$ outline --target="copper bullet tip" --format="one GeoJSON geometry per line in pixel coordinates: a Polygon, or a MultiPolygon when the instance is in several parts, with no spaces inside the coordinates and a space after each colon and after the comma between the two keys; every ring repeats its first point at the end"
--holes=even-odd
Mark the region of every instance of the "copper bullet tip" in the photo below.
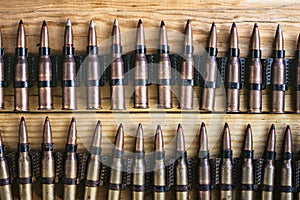
{"type": "Polygon", "coordinates": [[[275,37],[275,50],[284,50],[284,40],[282,31],[281,26],[282,25],[278,24],[275,37]]]}
{"type": "Polygon", "coordinates": [[[114,19],[114,26],[118,26],[118,20],[116,19],[114,19]]]}
{"type": "Polygon", "coordinates": [[[94,22],[95,21],[91,20],[89,26],[89,27],[94,28],[94,22]]]}
{"type": "Polygon", "coordinates": [[[247,150],[252,151],[253,149],[253,143],[252,130],[250,124],[248,124],[246,131],[246,133],[244,141],[244,150],[247,150]]]}
{"type": "Polygon", "coordinates": [[[159,34],[159,45],[168,45],[167,31],[165,25],[164,21],[162,21],[161,24],[159,34]]]}
{"type": "Polygon", "coordinates": [[[65,29],[64,40],[64,44],[66,47],[71,46],[73,46],[73,36],[72,27],[70,19],[68,19],[67,22],[65,29]]]}
{"type": "Polygon", "coordinates": [[[88,46],[97,46],[97,39],[95,25],[92,19],[90,22],[90,23],[88,31],[88,46]]]}
{"type": "Polygon", "coordinates": [[[267,143],[266,150],[267,151],[275,152],[276,136],[275,127],[272,123],[272,125],[269,132],[268,139],[267,143]]]}
{"type": "Polygon", "coordinates": [[[200,130],[199,139],[199,151],[208,151],[208,141],[206,127],[204,122],[202,122],[200,130]]]}
{"type": "Polygon", "coordinates": [[[76,121],[74,117],[73,117],[70,124],[68,134],[68,144],[77,144],[77,132],[76,121]]]}
{"type": "Polygon", "coordinates": [[[229,127],[227,123],[226,122],[223,130],[223,150],[231,150],[231,139],[229,127]]]}
{"type": "Polygon", "coordinates": [[[238,48],[238,36],[237,27],[235,23],[233,23],[232,26],[230,34],[230,48],[238,48]]]}
{"type": "Polygon", "coordinates": [[[188,46],[192,46],[193,44],[193,39],[192,28],[190,20],[188,20],[186,24],[185,31],[185,43],[184,45],[188,46]]]}
{"type": "Polygon", "coordinates": [[[91,146],[96,147],[101,147],[102,137],[102,125],[100,120],[98,120],[98,121],[95,128],[93,137],[92,144],[91,146]]]}
{"type": "Polygon", "coordinates": [[[24,117],[22,117],[20,121],[19,132],[19,143],[22,144],[27,144],[28,142],[27,129],[24,117]]]}
{"type": "Polygon", "coordinates": [[[217,48],[217,33],[216,24],[213,22],[210,30],[208,42],[208,47],[213,48],[217,48]]]}
{"type": "Polygon", "coordinates": [[[145,38],[143,24],[141,20],[140,19],[137,26],[136,37],[136,45],[139,45],[144,46],[145,44],[145,38]]]}
{"type": "Polygon", "coordinates": [[[160,125],[158,125],[156,130],[155,141],[155,145],[154,150],[157,151],[163,152],[164,150],[164,144],[162,131],[160,125]]]}
{"type": "Polygon", "coordinates": [[[44,19],[42,26],[40,34],[40,47],[49,47],[49,39],[48,28],[45,20],[44,19]]]}
{"type": "Polygon", "coordinates": [[[123,151],[124,141],[124,131],[123,126],[121,123],[118,128],[115,140],[115,150],[123,151]]]}
{"type": "Polygon", "coordinates": [[[44,124],[43,137],[43,143],[47,143],[50,144],[54,143],[52,141],[52,132],[49,118],[47,117],[46,116],[44,124]]]}
{"type": "Polygon", "coordinates": [[[22,20],[20,20],[18,28],[17,37],[17,47],[20,48],[25,48],[26,46],[26,38],[24,25],[22,20]]]}
{"type": "Polygon", "coordinates": [[[176,148],[177,152],[182,152],[186,151],[185,146],[185,141],[183,131],[182,125],[180,124],[178,124],[177,134],[176,139],[176,148]]]}
{"type": "Polygon", "coordinates": [[[284,153],[292,153],[292,137],[291,132],[289,124],[286,128],[284,136],[284,150],[283,148],[284,153]]]}
{"type": "MultiPolygon", "coordinates": [[[[140,25],[142,24],[142,20],[140,19],[139,18],[138,25],[140,25]]],[[[139,27],[140,26],[138,26],[138,27],[139,27]]]]}
{"type": "Polygon", "coordinates": [[[252,41],[251,46],[250,48],[252,49],[259,50],[260,48],[260,36],[258,26],[256,22],[255,24],[252,32],[252,36],[251,41],[252,41]]]}
{"type": "Polygon", "coordinates": [[[136,133],[135,147],[135,151],[140,152],[144,151],[144,140],[143,131],[141,123],[138,126],[136,133]]]}
{"type": "Polygon", "coordinates": [[[297,50],[300,51],[300,34],[299,32],[298,39],[297,50]]]}
{"type": "Polygon", "coordinates": [[[66,26],[72,26],[71,23],[70,19],[68,19],[67,22],[66,26]]]}

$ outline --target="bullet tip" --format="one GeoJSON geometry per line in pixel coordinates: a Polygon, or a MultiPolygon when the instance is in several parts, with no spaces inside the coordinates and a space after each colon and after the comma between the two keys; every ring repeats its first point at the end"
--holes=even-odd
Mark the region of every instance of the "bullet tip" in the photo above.
{"type": "Polygon", "coordinates": [[[139,129],[142,128],[142,124],[140,122],[138,126],[139,129]]]}
{"type": "Polygon", "coordinates": [[[178,127],[179,130],[180,128],[181,130],[182,126],[179,122],[178,127]]]}
{"type": "Polygon", "coordinates": [[[281,31],[281,25],[279,23],[277,27],[277,32],[281,31]]]}
{"type": "Polygon", "coordinates": [[[76,122],[75,116],[74,118],[73,116],[71,122],[76,122]]]}
{"type": "Polygon", "coordinates": [[[49,117],[47,116],[46,115],[45,121],[49,121],[49,117]]]}
{"type": "Polygon", "coordinates": [[[71,26],[71,22],[69,18],[67,21],[67,26],[71,26]]]}
{"type": "Polygon", "coordinates": [[[290,128],[290,126],[288,124],[286,128],[288,131],[290,128]]]}
{"type": "Polygon", "coordinates": [[[140,18],[138,22],[139,25],[142,24],[142,20],[140,18]]]}
{"type": "Polygon", "coordinates": [[[229,128],[227,121],[224,126],[224,128],[229,128]]]}
{"type": "Polygon", "coordinates": [[[43,22],[42,26],[47,26],[46,21],[44,19],[43,22]]]}
{"type": "Polygon", "coordinates": [[[213,21],[212,26],[216,26],[216,23],[214,22],[213,21]]]}
{"type": "Polygon", "coordinates": [[[161,130],[161,126],[159,125],[157,125],[157,130],[161,130]]]}
{"type": "Polygon", "coordinates": [[[201,124],[201,127],[205,127],[205,123],[203,121],[201,124]]]}
{"type": "Polygon", "coordinates": [[[187,24],[190,24],[191,22],[191,20],[189,18],[187,21],[187,24]]]}
{"type": "Polygon", "coordinates": [[[254,27],[257,28],[258,26],[257,22],[256,24],[255,22],[254,27]]]}
{"type": "Polygon", "coordinates": [[[271,126],[271,130],[275,130],[275,125],[273,123],[271,126]]]}
{"type": "Polygon", "coordinates": [[[233,21],[232,28],[236,27],[236,23],[234,22],[233,21]]]}
{"type": "Polygon", "coordinates": [[[97,122],[97,125],[101,125],[101,121],[99,119],[97,122]]]}
{"type": "Polygon", "coordinates": [[[23,20],[21,19],[19,22],[19,24],[23,24],[23,20]]]}
{"type": "Polygon", "coordinates": [[[25,121],[25,119],[22,115],[21,120],[21,121],[25,121]]]}
{"type": "Polygon", "coordinates": [[[114,26],[118,26],[118,20],[116,18],[114,21],[114,26]]]}
{"type": "Polygon", "coordinates": [[[247,129],[251,129],[251,125],[249,123],[247,126],[247,129]]]}
{"type": "Polygon", "coordinates": [[[89,27],[90,26],[92,28],[94,28],[94,21],[92,20],[91,19],[89,27]]]}
{"type": "Polygon", "coordinates": [[[165,26],[165,25],[164,21],[161,21],[161,25],[160,26],[161,28],[165,26]]]}

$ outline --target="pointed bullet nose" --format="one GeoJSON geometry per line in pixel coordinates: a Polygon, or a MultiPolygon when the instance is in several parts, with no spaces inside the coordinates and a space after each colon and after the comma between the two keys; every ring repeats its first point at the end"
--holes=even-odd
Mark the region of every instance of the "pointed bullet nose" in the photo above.
{"type": "Polygon", "coordinates": [[[280,32],[281,30],[281,25],[279,23],[277,26],[277,32],[280,32]]]}
{"type": "Polygon", "coordinates": [[[21,19],[19,22],[20,25],[23,24],[23,20],[21,19]]]}
{"type": "Polygon", "coordinates": [[[138,126],[136,133],[135,147],[135,151],[140,152],[144,151],[144,140],[143,131],[141,123],[138,126]]]}
{"type": "Polygon", "coordinates": [[[162,28],[166,26],[165,25],[164,21],[161,21],[160,27],[162,28]]]}
{"type": "Polygon", "coordinates": [[[257,23],[255,23],[252,33],[251,43],[251,47],[249,48],[256,50],[260,50],[260,35],[257,23]]]}
{"type": "Polygon", "coordinates": [[[266,151],[268,151],[275,152],[276,138],[276,136],[275,127],[273,123],[272,125],[269,132],[267,144],[266,151]]]}
{"type": "Polygon", "coordinates": [[[189,46],[193,46],[193,39],[192,26],[190,20],[188,20],[186,24],[185,31],[185,38],[184,45],[189,46]]]}
{"type": "Polygon", "coordinates": [[[50,144],[54,143],[52,141],[52,133],[51,128],[50,121],[48,117],[46,117],[45,120],[44,124],[43,137],[43,143],[50,144]]]}
{"type": "Polygon", "coordinates": [[[142,25],[143,24],[141,19],[139,19],[138,24],[138,25],[142,25]]]}
{"type": "Polygon", "coordinates": [[[289,124],[286,128],[284,136],[284,150],[283,148],[284,153],[292,153],[292,137],[291,132],[289,124]]]}
{"type": "Polygon", "coordinates": [[[231,150],[231,139],[229,127],[227,123],[225,123],[223,131],[223,150],[231,150]]]}
{"type": "Polygon", "coordinates": [[[116,19],[114,19],[114,26],[118,26],[118,20],[116,19]]]}
{"type": "Polygon", "coordinates": [[[76,121],[74,117],[73,117],[70,124],[68,134],[68,144],[77,144],[77,132],[76,121]]]}
{"type": "Polygon", "coordinates": [[[238,36],[237,27],[235,23],[233,23],[231,28],[230,37],[230,48],[239,48],[238,45],[238,36]]]}
{"type": "Polygon", "coordinates": [[[167,32],[164,21],[162,21],[160,26],[159,37],[159,45],[163,46],[167,46],[168,45],[168,41],[167,32]]]}
{"type": "Polygon", "coordinates": [[[217,48],[217,31],[215,22],[213,22],[210,30],[208,43],[208,47],[211,48],[217,48]]]}
{"type": "Polygon", "coordinates": [[[181,125],[182,124],[178,124],[177,134],[176,139],[176,149],[178,152],[182,152],[186,151],[185,146],[185,141],[184,136],[183,129],[181,125]]]}
{"type": "Polygon", "coordinates": [[[275,50],[284,50],[284,41],[282,29],[280,24],[278,24],[275,36],[275,50]]]}
{"type": "Polygon", "coordinates": [[[199,139],[199,149],[200,153],[202,151],[208,151],[208,141],[206,127],[204,122],[202,122],[200,130],[199,139]]]}
{"type": "Polygon", "coordinates": [[[124,141],[124,131],[123,126],[121,123],[118,128],[115,140],[115,150],[123,151],[124,141]]]}
{"type": "Polygon", "coordinates": [[[161,127],[162,126],[158,125],[156,130],[155,141],[155,148],[154,146],[155,151],[158,151],[163,152],[164,150],[164,145],[163,136],[162,132],[161,127]]]}
{"type": "Polygon", "coordinates": [[[100,121],[101,120],[99,120],[96,125],[94,132],[92,143],[92,145],[90,146],[97,147],[101,147],[102,137],[102,125],[100,121]]]}
{"type": "Polygon", "coordinates": [[[21,19],[18,26],[17,39],[17,47],[20,48],[25,48],[26,46],[26,38],[24,25],[22,20],[21,19]]]}
{"type": "Polygon", "coordinates": [[[94,22],[95,21],[91,20],[89,26],[89,27],[93,28],[94,26],[94,22]]]}
{"type": "Polygon", "coordinates": [[[19,132],[19,143],[22,144],[27,144],[28,142],[27,129],[24,117],[22,117],[20,121],[19,132]]]}
{"type": "Polygon", "coordinates": [[[236,23],[234,21],[232,24],[232,28],[235,28],[236,27],[236,23]]]}
{"type": "Polygon", "coordinates": [[[66,25],[67,26],[72,26],[70,19],[68,19],[66,25]]]}
{"type": "Polygon", "coordinates": [[[244,141],[244,150],[247,150],[252,151],[253,149],[253,143],[252,130],[250,124],[248,124],[246,131],[246,133],[244,141]]]}
{"type": "Polygon", "coordinates": [[[145,36],[143,24],[141,19],[140,19],[137,26],[136,35],[136,45],[139,46],[145,46],[145,36]]]}
{"type": "Polygon", "coordinates": [[[47,26],[46,22],[47,21],[43,20],[42,26],[47,26]]]}

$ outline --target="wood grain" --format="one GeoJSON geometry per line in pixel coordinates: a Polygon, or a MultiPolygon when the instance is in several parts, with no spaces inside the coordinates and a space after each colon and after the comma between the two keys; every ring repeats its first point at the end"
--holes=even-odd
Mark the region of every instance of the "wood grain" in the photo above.
{"type": "MultiPolygon", "coordinates": [[[[276,0],[257,1],[247,0],[163,0],[147,1],[127,0],[81,1],[77,0],[65,1],[56,0],[28,1],[13,0],[1,2],[0,13],[1,17],[0,24],[6,54],[14,54],[18,21],[22,18],[25,24],[29,54],[34,55],[38,53],[39,34],[42,20],[46,20],[49,28],[52,54],[62,55],[63,37],[65,24],[68,17],[72,21],[74,37],[74,44],[77,54],[85,54],[89,20],[93,19],[96,25],[98,44],[100,48],[100,54],[106,53],[109,48],[111,31],[113,20],[117,18],[121,27],[123,48],[125,53],[133,50],[134,46],[135,29],[138,19],[142,18],[146,31],[146,44],[149,52],[154,52],[157,47],[158,27],[161,20],[165,20],[168,31],[169,43],[172,53],[181,53],[182,34],[186,20],[191,18],[193,27],[195,52],[199,54],[205,48],[211,23],[217,22],[219,55],[224,57],[228,48],[228,40],[231,23],[236,21],[238,28],[241,56],[248,56],[250,36],[255,22],[259,24],[262,46],[263,58],[272,56],[272,48],[276,27],[279,22],[282,26],[285,42],[286,56],[290,58],[294,56],[298,34],[300,30],[300,6],[297,0],[288,0],[284,1],[276,0]]],[[[63,150],[66,142],[68,127],[71,119],[74,115],[78,121],[79,145],[79,151],[86,151],[90,144],[91,137],[97,120],[101,120],[103,127],[103,144],[104,154],[110,154],[118,124],[123,122],[125,129],[125,151],[128,156],[133,150],[134,134],[139,122],[143,124],[145,136],[145,152],[150,153],[153,149],[153,137],[157,123],[162,125],[166,148],[167,156],[171,156],[174,151],[174,138],[177,124],[182,122],[184,130],[189,157],[197,156],[199,126],[202,121],[206,123],[209,136],[209,146],[212,158],[220,154],[221,134],[224,123],[228,122],[230,127],[234,156],[240,156],[245,129],[248,123],[252,124],[254,138],[255,158],[261,157],[263,152],[269,127],[274,123],[277,131],[277,138],[276,149],[280,157],[282,138],[286,125],[290,125],[292,129],[294,153],[298,151],[300,138],[299,115],[293,114],[276,115],[272,114],[224,114],[224,88],[217,89],[215,114],[199,113],[198,106],[200,91],[199,87],[194,88],[195,93],[194,97],[195,107],[194,111],[182,111],[177,108],[177,98],[178,88],[174,87],[173,110],[161,110],[156,108],[156,86],[150,86],[149,102],[151,107],[146,110],[133,109],[132,86],[126,86],[126,94],[127,110],[122,112],[113,111],[109,110],[109,85],[102,87],[102,111],[85,111],[85,88],[79,88],[79,110],[75,112],[61,111],[61,88],[54,88],[54,111],[46,112],[37,110],[37,87],[30,88],[30,113],[13,113],[13,87],[6,88],[6,110],[0,112],[0,130],[3,136],[4,143],[9,151],[16,151],[16,145],[19,121],[21,116],[25,117],[29,134],[30,148],[39,151],[42,140],[42,133],[44,118],[49,115],[51,122],[56,150],[63,150]]],[[[263,94],[263,111],[268,112],[270,103],[270,91],[265,90],[263,94]]],[[[293,111],[292,91],[288,90],[286,94],[286,111],[293,111]]],[[[247,90],[242,90],[241,95],[241,111],[246,111],[247,90]]],[[[127,199],[131,195],[129,186],[122,194],[122,199],[127,199]]],[[[99,192],[99,198],[103,199],[106,195],[106,188],[101,188],[99,192]]],[[[40,197],[39,185],[35,184],[35,200],[40,197]]],[[[61,186],[57,186],[57,199],[61,199],[62,195],[61,186]]],[[[78,198],[82,197],[83,186],[78,189],[78,198]]],[[[172,199],[173,192],[168,192],[168,199],[172,199]]],[[[147,194],[147,199],[152,199],[150,190],[147,194]]]]}

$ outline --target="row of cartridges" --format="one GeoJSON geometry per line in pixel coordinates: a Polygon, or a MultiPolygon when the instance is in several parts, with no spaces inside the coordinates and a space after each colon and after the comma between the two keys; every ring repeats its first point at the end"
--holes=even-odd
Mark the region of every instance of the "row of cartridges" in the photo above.
{"type": "MultiPolygon", "coordinates": [[[[241,70],[237,25],[233,23],[231,29],[227,64],[225,68],[225,77],[224,86],[226,90],[226,112],[240,112],[241,70]]],[[[252,35],[252,39],[247,67],[247,78],[246,83],[248,91],[248,112],[255,113],[262,113],[263,67],[261,60],[260,38],[257,24],[255,24],[252,35]]],[[[278,25],[275,38],[274,57],[271,69],[271,113],[285,113],[285,92],[287,88],[287,72],[285,58],[284,41],[281,26],[278,25]]],[[[114,20],[111,41],[111,51],[112,61],[110,65],[110,109],[115,110],[125,110],[124,64],[122,57],[121,35],[118,21],[114,20]]],[[[73,45],[73,36],[71,23],[69,19],[65,28],[61,84],[62,88],[62,109],[71,110],[77,110],[76,71],[76,63],[74,57],[75,49],[73,45]]],[[[87,109],[101,109],[101,70],[98,54],[97,39],[95,25],[91,20],[88,33],[88,42],[85,68],[86,72],[87,109]]],[[[14,71],[14,110],[19,111],[29,111],[28,70],[27,51],[25,39],[25,31],[22,19],[19,23],[17,38],[16,59],[14,71]]],[[[188,19],[186,26],[180,75],[180,91],[178,97],[179,109],[194,109],[193,103],[195,71],[193,38],[191,23],[188,19]]],[[[166,27],[163,20],[160,26],[158,52],[157,86],[158,90],[157,99],[158,108],[172,109],[172,68],[169,53],[169,47],[166,27]]],[[[217,85],[218,70],[217,57],[217,35],[216,26],[213,22],[210,32],[207,48],[207,54],[203,66],[204,71],[201,75],[204,82],[201,91],[200,109],[209,112],[214,111],[215,103],[215,96],[217,85]]],[[[50,57],[49,38],[47,25],[44,20],[41,31],[39,53],[40,57],[38,67],[38,103],[41,110],[53,110],[53,89],[52,65],[50,57]]],[[[149,73],[146,55],[145,36],[142,20],[139,20],[136,33],[136,40],[134,64],[134,108],[148,108],[148,87],[149,73]]],[[[296,112],[300,112],[300,74],[298,71],[295,85],[296,112]]],[[[0,48],[0,83],[4,82],[3,48],[0,48]]],[[[0,84],[0,108],[4,109],[4,84],[0,84]]],[[[299,59],[300,45],[298,45],[295,62],[295,68],[299,69],[300,64],[299,59]]]]}
{"type": "MultiPolygon", "coordinates": [[[[276,141],[275,127],[273,124],[270,129],[263,162],[260,194],[261,192],[262,199],[273,199],[275,192],[280,194],[282,200],[292,199],[295,191],[293,179],[295,171],[292,162],[292,140],[291,131],[288,125],[285,131],[282,151],[281,165],[275,165],[276,153],[275,149],[276,141]],[[275,172],[280,173],[280,178],[277,183],[275,172]]],[[[41,175],[40,179],[42,195],[42,199],[55,199],[55,160],[53,155],[54,145],[52,139],[52,133],[49,118],[47,117],[44,124],[43,139],[41,154],[41,175]]],[[[97,199],[101,171],[103,167],[102,158],[102,124],[98,121],[89,150],[90,154],[86,169],[85,180],[84,199],[97,199]]],[[[26,125],[22,116],[19,129],[18,156],[18,176],[17,181],[19,189],[19,198],[28,200],[32,199],[33,191],[32,168],[26,125]]],[[[120,200],[123,188],[124,170],[122,160],[124,156],[124,129],[121,123],[116,133],[115,142],[109,162],[110,171],[107,179],[107,200],[120,200]]],[[[199,148],[196,165],[197,175],[196,187],[198,191],[199,199],[208,200],[212,198],[212,167],[210,162],[207,131],[204,123],[202,122],[199,133],[199,148]]],[[[77,173],[78,169],[77,146],[77,136],[76,121],[74,117],[70,124],[64,162],[63,191],[63,199],[76,199],[77,173]]],[[[177,130],[174,169],[174,189],[176,199],[185,200],[190,199],[189,174],[189,167],[183,129],[179,123],[177,130]]],[[[151,160],[152,170],[152,184],[151,184],[153,199],[158,200],[165,199],[167,194],[167,178],[163,135],[161,127],[158,125],[156,130],[153,155],[151,160]]],[[[233,199],[234,183],[233,168],[233,153],[231,147],[231,139],[229,127],[226,122],[223,130],[221,156],[219,171],[219,193],[220,199],[233,199]]],[[[148,187],[146,183],[146,171],[143,128],[139,123],[136,133],[135,147],[131,171],[132,180],[131,187],[133,200],[143,200],[148,187]]],[[[237,170],[242,174],[239,184],[241,200],[254,199],[254,159],[253,142],[251,126],[247,125],[241,159],[241,167],[237,170]]],[[[2,140],[0,138],[0,180],[0,198],[8,200],[13,198],[9,172],[2,140]]]]}

